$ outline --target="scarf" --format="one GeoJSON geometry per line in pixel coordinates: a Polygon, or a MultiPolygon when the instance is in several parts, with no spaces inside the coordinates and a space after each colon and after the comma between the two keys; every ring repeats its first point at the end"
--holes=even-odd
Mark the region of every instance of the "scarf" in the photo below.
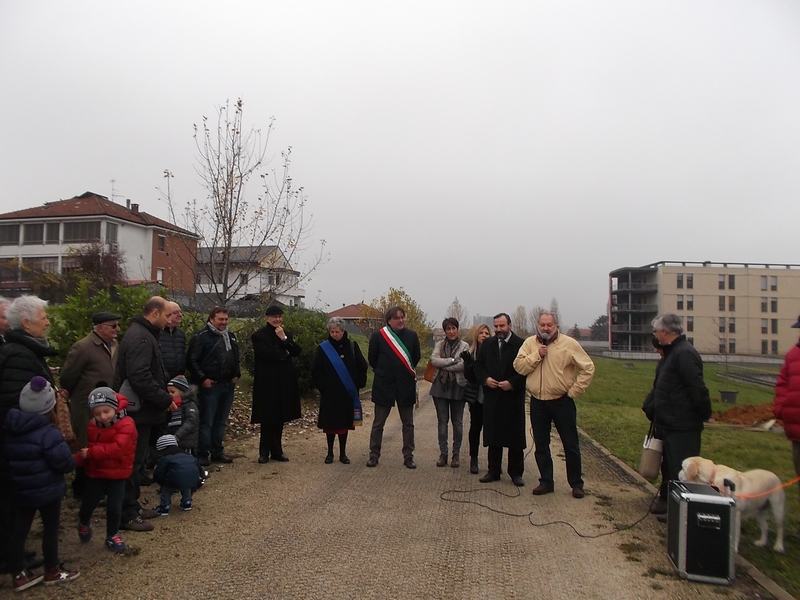
{"type": "MultiPolygon", "coordinates": [[[[458,338],[452,341],[446,338],[442,343],[440,354],[442,358],[457,358],[456,352],[460,344],[460,339],[458,338]]],[[[440,369],[439,379],[443,385],[448,386],[456,382],[456,373],[440,369]]]]}
{"type": "Polygon", "coordinates": [[[114,418],[106,423],[102,423],[95,419],[95,424],[100,428],[107,428],[112,426],[125,416],[127,414],[125,408],[115,414],[114,418]]]}
{"type": "Polygon", "coordinates": [[[208,329],[214,334],[222,337],[225,347],[226,352],[231,352],[231,346],[229,328],[227,327],[222,330],[219,330],[213,326],[209,321],[207,324],[208,329]]]}

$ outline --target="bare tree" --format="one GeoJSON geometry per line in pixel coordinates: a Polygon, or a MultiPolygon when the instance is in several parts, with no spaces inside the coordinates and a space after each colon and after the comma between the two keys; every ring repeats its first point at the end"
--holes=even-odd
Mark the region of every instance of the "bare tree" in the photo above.
{"type": "Polygon", "coordinates": [[[542,313],[547,310],[543,307],[538,305],[530,310],[530,320],[532,332],[530,332],[534,334],[538,333],[538,325],[539,319],[542,313]]]}
{"type": "Polygon", "coordinates": [[[449,318],[451,317],[457,319],[462,329],[466,327],[469,314],[465,307],[462,306],[457,297],[454,300],[447,309],[445,316],[449,318]]]}
{"type": "Polygon", "coordinates": [[[561,317],[560,315],[558,302],[554,296],[551,300],[550,308],[550,312],[555,316],[555,320],[558,325],[559,323],[559,331],[560,329],[561,321],[561,317]]]}
{"type": "Polygon", "coordinates": [[[511,316],[512,318],[512,329],[518,336],[525,337],[529,334],[528,323],[528,319],[525,307],[520,305],[511,316]]]}
{"type": "MultiPolygon", "coordinates": [[[[202,238],[195,266],[199,292],[214,304],[227,304],[234,298],[249,294],[268,304],[281,295],[301,295],[296,287],[327,260],[324,240],[320,240],[318,248],[307,264],[297,265],[311,245],[312,219],[306,213],[307,200],[301,187],[295,187],[290,173],[291,147],[281,152],[281,165],[270,170],[266,153],[274,119],[270,120],[265,133],[252,127],[246,129],[243,122],[243,102],[239,98],[232,107],[229,101],[217,109],[216,122],[204,116],[200,125],[194,125],[194,136],[198,152],[196,170],[207,193],[207,202],[188,202],[183,217],[186,228],[199,234],[202,238]],[[254,178],[260,181],[260,191],[251,193],[249,186],[254,178]]],[[[161,192],[168,204],[173,221],[177,222],[170,184],[171,173],[166,169],[167,189],[161,192]]]]}

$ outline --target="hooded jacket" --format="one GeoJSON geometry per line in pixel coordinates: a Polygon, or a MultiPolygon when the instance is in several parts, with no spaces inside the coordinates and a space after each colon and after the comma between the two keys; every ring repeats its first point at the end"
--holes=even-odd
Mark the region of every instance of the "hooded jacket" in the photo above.
{"type": "Polygon", "coordinates": [[[5,425],[6,436],[5,447],[13,488],[12,493],[18,505],[30,507],[40,507],[60,499],[66,492],[65,474],[75,470],[75,462],[62,433],[45,415],[25,412],[17,408],[12,408],[6,416],[5,425]]]}
{"type": "MultiPolygon", "coordinates": [[[[86,459],[82,458],[80,453],[76,453],[75,459],[78,466],[83,466],[88,477],[100,479],[127,479],[132,472],[138,436],[136,426],[132,418],[128,416],[124,416],[110,426],[101,428],[93,417],[90,421],[87,434],[88,442],[88,451],[86,459]]],[[[119,404],[117,415],[129,405],[127,399],[118,393],[117,396],[119,404]]]]}
{"type": "Polygon", "coordinates": [[[790,440],[800,442],[800,343],[788,352],[778,377],[775,390],[774,416],[783,421],[786,437],[790,440]]]}

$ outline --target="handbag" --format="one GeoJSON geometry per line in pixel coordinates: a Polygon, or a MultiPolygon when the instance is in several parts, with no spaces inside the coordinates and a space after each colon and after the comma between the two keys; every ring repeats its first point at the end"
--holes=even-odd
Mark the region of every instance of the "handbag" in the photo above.
{"type": "Polygon", "coordinates": [[[662,459],[663,441],[654,436],[654,421],[651,423],[649,431],[644,440],[641,457],[638,470],[639,474],[648,479],[655,479],[659,476],[662,459]]]}
{"type": "Polygon", "coordinates": [[[423,377],[425,381],[433,383],[434,376],[436,369],[430,360],[429,360],[426,366],[424,375],[423,377]]]}
{"type": "Polygon", "coordinates": [[[126,411],[129,414],[138,412],[141,408],[142,405],[141,400],[130,384],[128,379],[126,379],[121,386],[119,392],[122,395],[128,400],[128,405],[126,411]]]}

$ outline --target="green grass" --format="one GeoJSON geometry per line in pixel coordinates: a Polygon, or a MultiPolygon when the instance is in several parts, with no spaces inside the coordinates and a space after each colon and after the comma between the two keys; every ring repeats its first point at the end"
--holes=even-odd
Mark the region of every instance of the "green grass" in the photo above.
{"type": "MultiPolygon", "coordinates": [[[[653,382],[655,362],[634,362],[595,358],[596,370],[594,380],[584,395],[577,400],[579,426],[593,438],[630,466],[636,468],[641,452],[641,444],[650,424],[641,410],[641,405],[653,382]]],[[[761,468],[775,472],[784,482],[795,478],[790,444],[782,433],[751,431],[741,429],[709,427],[703,432],[701,455],[738,470],[761,468]]],[[[754,520],[744,521],[740,554],[794,595],[800,595],[800,571],[795,567],[800,561],[800,543],[791,538],[791,534],[798,530],[798,517],[800,509],[797,486],[786,488],[786,553],[782,555],[772,551],[771,545],[774,541],[774,527],[770,533],[770,547],[757,549],[752,543],[758,536],[758,528],[754,520]]],[[[725,379],[716,374],[725,370],[724,365],[706,365],[704,371],[705,380],[711,394],[713,411],[718,412],[728,409],[730,405],[719,402],[720,390],[738,390],[737,405],[748,404],[756,405],[773,402],[773,391],[768,388],[725,379]]]]}

